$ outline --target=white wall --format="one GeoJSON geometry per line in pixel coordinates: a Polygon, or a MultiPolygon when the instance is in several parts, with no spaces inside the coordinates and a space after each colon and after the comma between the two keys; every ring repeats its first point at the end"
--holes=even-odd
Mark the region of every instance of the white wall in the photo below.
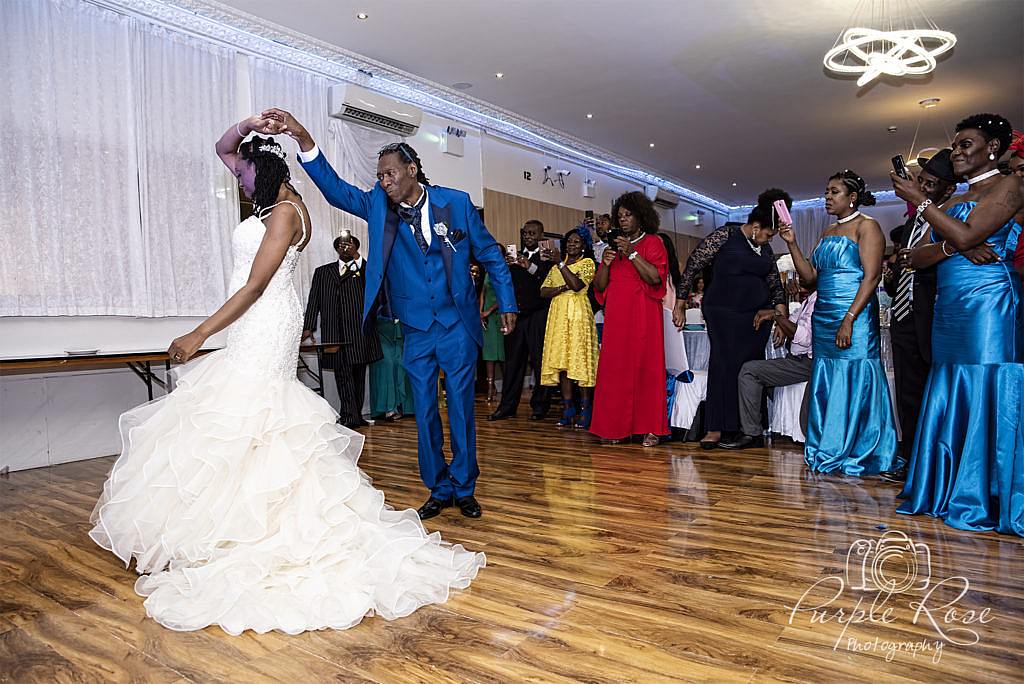
{"type": "Polygon", "coordinates": [[[425,113],[418,134],[406,141],[419,153],[426,174],[432,183],[464,191],[468,193],[476,206],[483,206],[483,174],[481,149],[483,136],[480,130],[459,122],[441,118],[425,113]],[[464,154],[461,158],[441,152],[441,135],[449,125],[456,126],[468,134],[462,139],[464,146],[464,154]]]}

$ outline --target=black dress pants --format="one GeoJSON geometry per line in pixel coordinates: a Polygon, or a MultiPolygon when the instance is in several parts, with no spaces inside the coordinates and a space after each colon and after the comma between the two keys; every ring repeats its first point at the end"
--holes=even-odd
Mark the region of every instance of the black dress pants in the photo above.
{"type": "Polygon", "coordinates": [[[501,401],[496,412],[500,414],[514,414],[519,406],[527,363],[531,364],[533,371],[534,388],[530,402],[532,413],[546,415],[550,407],[552,388],[540,386],[540,374],[547,317],[547,309],[520,316],[513,332],[505,337],[505,353],[506,357],[503,376],[501,401]]]}
{"type": "Polygon", "coordinates": [[[912,452],[915,434],[931,363],[931,335],[924,335],[915,321],[915,315],[913,311],[901,321],[893,321],[890,327],[895,383],[897,412],[901,430],[900,455],[908,461],[912,452]]]}
{"type": "Polygon", "coordinates": [[[339,421],[344,424],[362,419],[361,412],[365,395],[366,372],[368,363],[351,363],[347,360],[346,345],[342,345],[338,353],[334,355],[334,373],[340,402],[339,421]]]}

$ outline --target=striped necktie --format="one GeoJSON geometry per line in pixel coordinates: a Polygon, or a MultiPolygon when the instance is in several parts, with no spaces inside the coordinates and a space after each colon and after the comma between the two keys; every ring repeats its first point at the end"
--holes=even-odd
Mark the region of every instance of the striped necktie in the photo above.
{"type": "MultiPolygon", "coordinates": [[[[914,273],[913,269],[904,268],[901,272],[898,282],[896,295],[893,301],[892,310],[895,321],[902,321],[911,312],[913,297],[914,273]]],[[[922,213],[918,213],[907,246],[911,250],[927,231],[928,225],[924,219],[922,213]]]]}

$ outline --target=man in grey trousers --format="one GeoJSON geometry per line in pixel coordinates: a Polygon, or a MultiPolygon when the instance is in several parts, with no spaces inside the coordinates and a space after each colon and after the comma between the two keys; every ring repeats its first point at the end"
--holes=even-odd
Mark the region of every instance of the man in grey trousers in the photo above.
{"type": "MultiPolygon", "coordinates": [[[[743,433],[735,441],[719,443],[720,448],[735,450],[763,446],[761,411],[763,390],[767,387],[779,387],[809,381],[813,367],[812,352],[812,316],[817,296],[816,291],[807,298],[798,312],[789,318],[777,317],[775,335],[777,346],[785,339],[790,340],[790,354],[783,358],[749,361],[742,366],[738,381],[740,419],[743,433]]],[[[800,421],[802,429],[806,429],[807,419],[807,392],[801,408],[800,421]]]]}

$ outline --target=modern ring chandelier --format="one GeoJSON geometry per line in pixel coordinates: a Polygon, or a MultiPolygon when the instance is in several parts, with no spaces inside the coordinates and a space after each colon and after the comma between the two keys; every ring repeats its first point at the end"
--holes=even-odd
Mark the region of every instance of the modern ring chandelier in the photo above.
{"type": "MultiPolygon", "coordinates": [[[[841,74],[861,74],[856,84],[859,88],[885,74],[898,77],[927,74],[937,67],[936,58],[952,49],[956,43],[956,35],[941,29],[918,10],[926,28],[919,28],[911,12],[901,13],[898,8],[889,8],[888,13],[884,6],[872,17],[865,16],[875,28],[866,28],[858,19],[865,2],[861,1],[852,19],[853,27],[842,32],[833,47],[824,56],[823,63],[828,70],[841,74]]],[[[872,10],[879,3],[871,2],[872,10]]]]}

